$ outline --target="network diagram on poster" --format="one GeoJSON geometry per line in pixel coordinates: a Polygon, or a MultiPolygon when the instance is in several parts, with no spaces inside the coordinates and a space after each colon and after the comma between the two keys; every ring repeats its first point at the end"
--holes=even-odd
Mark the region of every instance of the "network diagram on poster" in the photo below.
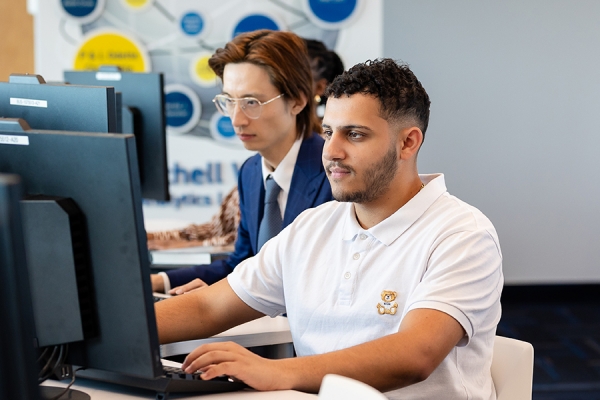
{"type": "Polygon", "coordinates": [[[330,48],[336,50],[345,62],[358,54],[359,61],[380,56],[376,51],[381,45],[371,10],[378,0],[339,0],[55,0],[28,0],[36,3],[36,69],[49,76],[50,80],[61,80],[63,70],[95,70],[104,65],[117,66],[125,71],[142,72],[161,72],[164,76],[170,189],[173,200],[167,204],[144,203],[144,216],[174,218],[198,222],[206,221],[217,209],[222,198],[237,183],[237,171],[242,162],[253,153],[245,150],[236,136],[229,118],[218,113],[211,100],[221,91],[220,82],[208,66],[208,60],[217,48],[222,47],[238,33],[259,29],[290,30],[303,37],[321,40],[330,48]]]}

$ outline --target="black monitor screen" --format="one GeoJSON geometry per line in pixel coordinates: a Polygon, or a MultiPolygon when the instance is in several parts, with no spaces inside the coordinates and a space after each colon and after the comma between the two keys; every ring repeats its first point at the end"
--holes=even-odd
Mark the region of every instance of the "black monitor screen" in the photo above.
{"type": "Polygon", "coordinates": [[[142,194],[144,198],[165,201],[169,201],[167,156],[166,147],[166,124],[164,108],[164,88],[163,75],[159,73],[145,73],[123,72],[116,69],[103,69],[99,71],[64,71],[65,82],[81,85],[106,86],[114,87],[115,91],[121,93],[121,124],[123,133],[134,133],[138,142],[138,157],[141,168],[142,194]]]}
{"type": "MultiPolygon", "coordinates": [[[[29,199],[39,197],[69,199],[80,210],[84,220],[97,323],[97,329],[93,336],[71,347],[80,359],[84,359],[84,366],[133,376],[156,377],[162,373],[151,286],[146,237],[143,224],[142,203],[134,136],[129,134],[102,134],[38,131],[15,126],[14,121],[0,121],[0,173],[20,174],[24,195],[29,199]]],[[[42,249],[45,242],[55,239],[47,236],[32,243],[42,249]]],[[[31,242],[26,242],[28,269],[32,269],[29,258],[31,242]]],[[[54,287],[56,295],[65,292],[66,288],[54,287]]],[[[62,314],[57,310],[51,317],[60,318],[62,314]]]]}
{"type": "Polygon", "coordinates": [[[25,76],[12,75],[10,82],[0,82],[0,117],[24,119],[34,129],[117,133],[115,95],[114,88],[106,87],[95,87],[45,83],[43,79],[37,75],[25,76]]]}
{"type": "Polygon", "coordinates": [[[19,178],[15,175],[6,175],[0,174],[0,327],[0,399],[15,399],[32,400],[40,398],[37,387],[37,373],[33,343],[34,333],[33,317],[28,277],[25,261],[25,256],[19,206],[19,201],[22,197],[19,178]]]}

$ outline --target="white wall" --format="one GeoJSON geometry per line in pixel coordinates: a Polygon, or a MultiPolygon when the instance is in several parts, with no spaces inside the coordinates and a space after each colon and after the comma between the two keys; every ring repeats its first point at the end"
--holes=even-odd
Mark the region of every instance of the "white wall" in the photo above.
{"type": "Polygon", "coordinates": [[[600,283],[600,177],[600,1],[545,0],[508,1],[384,0],[384,56],[408,61],[432,99],[430,126],[419,159],[419,172],[444,172],[450,192],[481,209],[494,222],[499,235],[504,257],[504,269],[507,283],[600,283]]]}

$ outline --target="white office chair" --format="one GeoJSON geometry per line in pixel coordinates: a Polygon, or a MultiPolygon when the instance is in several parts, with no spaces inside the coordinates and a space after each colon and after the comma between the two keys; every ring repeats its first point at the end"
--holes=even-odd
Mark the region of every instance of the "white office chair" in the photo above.
{"type": "Polygon", "coordinates": [[[319,400],[387,400],[387,397],[377,390],[366,384],[350,378],[333,374],[327,374],[323,379],[318,396],[319,400]]]}
{"type": "Polygon", "coordinates": [[[497,400],[532,400],[533,363],[533,347],[530,343],[500,336],[496,336],[495,339],[491,369],[491,374],[496,390],[497,400]]]}

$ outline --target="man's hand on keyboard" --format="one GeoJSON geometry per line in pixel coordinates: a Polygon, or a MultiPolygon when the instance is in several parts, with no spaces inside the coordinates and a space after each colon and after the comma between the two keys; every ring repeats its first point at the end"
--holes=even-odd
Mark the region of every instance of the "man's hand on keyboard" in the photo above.
{"type": "Polygon", "coordinates": [[[206,283],[198,278],[195,279],[188,283],[174,288],[169,291],[169,294],[174,295],[180,295],[201,288],[208,286],[206,283]]]}
{"type": "Polygon", "coordinates": [[[207,380],[222,376],[227,376],[235,380],[240,381],[257,390],[274,390],[287,389],[282,378],[282,371],[277,369],[277,360],[265,359],[255,354],[243,347],[233,342],[218,342],[201,345],[189,354],[181,366],[188,374],[197,371],[202,371],[201,378],[207,380]]]}

